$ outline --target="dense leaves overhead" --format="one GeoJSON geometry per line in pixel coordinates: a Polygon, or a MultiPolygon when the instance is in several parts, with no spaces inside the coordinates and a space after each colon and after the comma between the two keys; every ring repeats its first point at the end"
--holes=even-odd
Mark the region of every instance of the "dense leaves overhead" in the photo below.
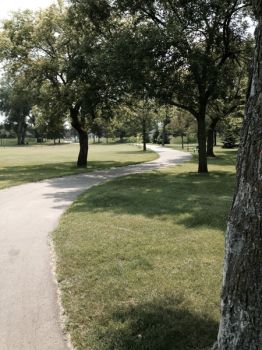
{"type": "MultiPolygon", "coordinates": [[[[243,18],[244,4],[240,1],[219,1],[213,0],[205,1],[133,1],[119,0],[115,2],[126,15],[131,14],[135,17],[135,26],[137,31],[141,30],[141,35],[144,36],[140,26],[153,26],[156,34],[154,38],[159,38],[157,46],[156,39],[152,45],[155,49],[153,53],[158,54],[157,65],[159,69],[159,79],[163,83],[159,85],[171,89],[176,100],[181,102],[193,112],[197,113],[199,94],[204,99],[208,99],[212,96],[216,97],[216,91],[220,68],[229,59],[236,59],[241,55],[240,46],[245,35],[246,25],[243,18]],[[191,96],[185,97],[185,91],[193,92],[191,96]],[[157,48],[162,45],[162,50],[158,53],[157,48]]],[[[144,45],[150,40],[145,34],[142,41],[144,45]]],[[[152,52],[147,50],[148,57],[152,57],[152,52]]]]}

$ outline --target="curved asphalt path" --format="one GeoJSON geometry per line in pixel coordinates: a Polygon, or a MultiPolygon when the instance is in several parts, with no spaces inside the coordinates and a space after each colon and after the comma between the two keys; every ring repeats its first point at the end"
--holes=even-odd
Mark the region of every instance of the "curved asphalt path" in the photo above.
{"type": "Polygon", "coordinates": [[[18,186],[0,191],[0,321],[0,350],[64,350],[68,348],[60,326],[57,288],[52,270],[50,247],[48,243],[48,234],[56,227],[61,216],[77,197],[81,193],[93,186],[113,178],[179,164],[190,159],[190,154],[156,146],[149,147],[160,155],[158,159],[147,163],[102,171],[47,180],[18,186]]]}

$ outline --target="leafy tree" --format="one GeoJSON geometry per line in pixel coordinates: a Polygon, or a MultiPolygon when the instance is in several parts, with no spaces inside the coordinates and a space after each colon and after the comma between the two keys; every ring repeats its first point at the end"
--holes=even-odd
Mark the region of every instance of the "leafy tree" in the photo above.
{"type": "Polygon", "coordinates": [[[103,122],[97,118],[96,118],[90,130],[94,137],[94,144],[96,141],[96,137],[98,138],[98,142],[100,142],[100,140],[103,136],[104,135],[103,122]]]}
{"type": "Polygon", "coordinates": [[[55,144],[57,139],[59,140],[64,137],[66,133],[65,122],[65,116],[61,114],[60,110],[55,111],[53,104],[48,104],[46,100],[43,105],[37,105],[33,106],[32,110],[32,114],[31,121],[32,122],[34,131],[35,131],[38,142],[42,141],[44,137],[49,139],[53,139],[55,144]]]}
{"type": "Polygon", "coordinates": [[[157,117],[156,121],[157,123],[156,132],[158,133],[158,137],[156,138],[156,142],[160,144],[164,147],[165,145],[170,143],[169,133],[167,128],[170,123],[171,117],[171,108],[168,107],[170,106],[161,106],[157,108],[157,117]]]}
{"type": "Polygon", "coordinates": [[[144,72],[144,78],[137,81],[147,81],[154,96],[189,112],[196,118],[198,125],[199,159],[199,172],[207,172],[206,139],[206,116],[209,103],[218,97],[220,78],[224,74],[223,67],[230,60],[234,60],[241,55],[241,43],[245,34],[246,25],[243,20],[243,10],[245,6],[241,0],[208,0],[186,1],[182,0],[170,1],[162,0],[158,1],[150,0],[145,1],[135,0],[116,0],[115,3],[126,17],[130,14],[130,18],[126,21],[132,25],[123,47],[124,55],[130,58],[134,67],[138,66],[134,73],[135,78],[137,71],[144,72]],[[132,30],[136,34],[131,34],[132,30]]]}
{"type": "MultiPolygon", "coordinates": [[[[217,99],[211,102],[208,107],[207,113],[208,117],[207,138],[207,156],[211,157],[215,157],[213,146],[214,146],[215,132],[218,124],[220,124],[220,131],[222,128],[224,139],[226,134],[232,133],[233,129],[229,126],[233,126],[234,122],[231,123],[227,121],[233,120],[232,121],[236,120],[238,124],[241,128],[241,117],[243,113],[246,94],[246,89],[248,78],[248,68],[250,65],[250,54],[253,50],[253,39],[250,38],[243,43],[242,56],[238,59],[239,64],[235,65],[231,60],[226,63],[223,68],[223,74],[219,82],[219,90],[217,99]],[[230,118],[232,115],[239,118],[230,118]],[[226,128],[227,124],[230,128],[226,128]]],[[[240,137],[236,134],[235,140],[240,137]]],[[[239,126],[238,127],[239,132],[239,126]]]]}
{"type": "Polygon", "coordinates": [[[226,248],[222,294],[222,312],[217,344],[214,349],[222,350],[229,349],[235,350],[239,349],[243,350],[260,349],[262,336],[262,280],[261,276],[262,266],[262,259],[261,255],[262,249],[261,229],[262,225],[262,184],[261,180],[262,174],[262,114],[261,107],[262,85],[262,71],[261,67],[262,57],[262,2],[258,0],[252,0],[254,13],[258,21],[256,32],[256,46],[248,94],[248,99],[240,148],[238,157],[237,174],[237,186],[230,215],[226,236],[226,248]]]}
{"type": "Polygon", "coordinates": [[[28,125],[28,120],[32,106],[32,96],[24,78],[20,76],[13,79],[6,77],[2,79],[2,84],[0,88],[0,110],[6,117],[5,123],[9,129],[13,129],[17,136],[17,141],[18,145],[25,145],[25,140],[26,132],[28,125]]]}
{"type": "Polygon", "coordinates": [[[235,113],[230,115],[223,119],[219,126],[219,134],[221,135],[223,144],[225,148],[230,148],[234,147],[238,144],[240,139],[241,131],[243,124],[243,117],[242,113],[235,113]]]}
{"type": "Polygon", "coordinates": [[[128,96],[122,104],[118,106],[115,111],[118,125],[121,125],[121,129],[127,131],[126,134],[130,136],[138,135],[142,135],[143,150],[146,151],[147,149],[146,145],[149,141],[149,132],[152,127],[154,122],[156,118],[156,109],[154,101],[150,100],[137,100],[132,96],[128,96]]]}
{"type": "Polygon", "coordinates": [[[181,141],[182,149],[184,149],[184,137],[187,137],[188,141],[189,139],[190,134],[195,134],[197,133],[196,122],[193,116],[189,113],[182,109],[179,109],[175,108],[169,126],[170,133],[175,137],[179,136],[181,137],[181,141]]]}
{"type": "Polygon", "coordinates": [[[72,125],[79,134],[80,148],[77,165],[86,167],[88,150],[88,133],[89,119],[93,120],[100,105],[107,99],[106,92],[108,87],[105,75],[100,73],[104,58],[100,50],[103,44],[103,38],[94,27],[91,21],[86,17],[83,24],[75,13],[63,5],[62,0],[58,6],[53,5],[46,9],[35,14],[21,13],[15,16],[9,21],[5,22],[1,41],[4,48],[4,56],[7,63],[5,68],[17,74],[22,71],[38,85],[40,93],[44,93],[49,102],[49,110],[53,107],[55,116],[60,109],[60,115],[69,114],[72,125]],[[14,40],[14,36],[22,38],[19,42],[19,50],[15,47],[18,39],[14,40]],[[19,23],[16,22],[19,16],[19,23]]]}

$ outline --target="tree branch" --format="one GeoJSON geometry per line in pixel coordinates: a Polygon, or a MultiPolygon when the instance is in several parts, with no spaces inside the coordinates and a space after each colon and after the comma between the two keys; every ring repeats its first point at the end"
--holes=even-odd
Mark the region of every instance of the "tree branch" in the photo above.
{"type": "Polygon", "coordinates": [[[198,119],[198,114],[195,109],[190,106],[179,103],[174,101],[170,101],[170,104],[176,107],[180,108],[189,112],[197,119],[198,119]]]}

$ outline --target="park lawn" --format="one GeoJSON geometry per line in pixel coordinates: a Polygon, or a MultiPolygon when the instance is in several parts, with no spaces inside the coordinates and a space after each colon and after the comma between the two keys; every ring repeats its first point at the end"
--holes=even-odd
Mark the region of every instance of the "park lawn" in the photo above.
{"type": "Polygon", "coordinates": [[[211,161],[210,175],[198,175],[196,161],[168,169],[124,177],[93,188],[81,196],[65,214],[52,236],[57,257],[57,274],[60,288],[62,292],[62,302],[67,316],[66,329],[70,332],[73,343],[78,350],[173,350],[202,349],[211,345],[216,338],[219,317],[220,291],[226,221],[232,199],[235,177],[235,151],[221,151],[218,158],[211,161]]]}
{"type": "Polygon", "coordinates": [[[49,178],[63,176],[78,173],[89,172],[95,170],[128,165],[153,160],[158,156],[152,151],[144,152],[136,146],[126,144],[110,145],[90,145],[88,168],[82,169],[76,168],[76,160],[78,155],[79,145],[75,144],[54,145],[52,145],[38,146],[40,145],[16,147],[4,147],[0,148],[0,189],[24,183],[42,180],[49,178]]]}
{"type": "MultiPolygon", "coordinates": [[[[198,144],[196,143],[187,143],[186,138],[184,141],[184,148],[182,148],[182,145],[180,140],[178,140],[182,138],[174,138],[175,143],[172,143],[165,145],[165,147],[177,150],[180,150],[185,152],[189,152],[195,155],[197,155],[197,150],[198,144]]],[[[218,151],[218,154],[220,154],[220,150],[222,146],[222,143],[220,139],[218,141],[218,147],[215,148],[215,151],[218,151]]],[[[236,149],[233,149],[233,152],[236,153],[236,149]]]]}
{"type": "Polygon", "coordinates": [[[197,143],[189,143],[191,144],[184,143],[184,147],[183,149],[181,143],[175,143],[173,144],[169,144],[165,145],[165,147],[177,150],[180,150],[186,152],[190,152],[194,154],[196,154],[196,151],[197,143]]]}

